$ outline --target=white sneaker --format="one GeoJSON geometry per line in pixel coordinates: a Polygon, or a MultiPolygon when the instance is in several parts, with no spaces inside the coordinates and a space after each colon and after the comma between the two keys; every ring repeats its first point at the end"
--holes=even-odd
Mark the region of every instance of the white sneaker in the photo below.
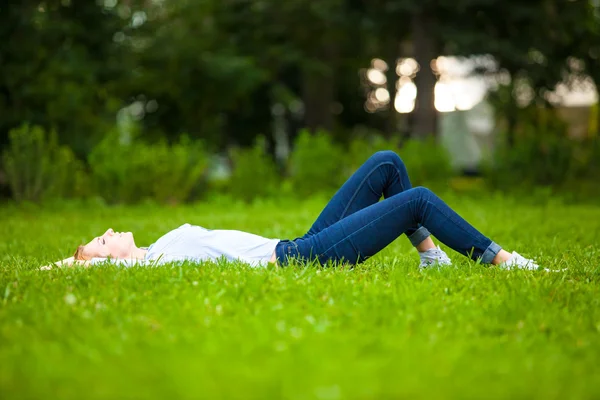
{"type": "Polygon", "coordinates": [[[419,252],[420,260],[419,268],[426,268],[431,266],[435,266],[452,265],[451,261],[445,252],[438,246],[423,252],[419,252]]]}
{"type": "Polygon", "coordinates": [[[504,268],[509,270],[514,268],[521,269],[534,270],[538,270],[539,266],[532,260],[526,258],[517,253],[518,252],[512,251],[512,257],[500,265],[500,267],[504,268]]]}

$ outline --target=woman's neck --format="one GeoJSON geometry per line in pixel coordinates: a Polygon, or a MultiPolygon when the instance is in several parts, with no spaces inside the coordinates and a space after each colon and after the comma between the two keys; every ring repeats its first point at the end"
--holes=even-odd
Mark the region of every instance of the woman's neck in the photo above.
{"type": "Polygon", "coordinates": [[[133,259],[142,260],[144,260],[146,255],[148,251],[147,249],[141,249],[137,247],[135,247],[132,252],[132,254],[131,254],[133,259]]]}

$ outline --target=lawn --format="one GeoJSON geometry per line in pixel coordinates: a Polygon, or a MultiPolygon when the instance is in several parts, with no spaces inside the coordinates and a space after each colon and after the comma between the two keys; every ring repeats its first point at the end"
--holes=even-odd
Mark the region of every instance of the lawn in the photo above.
{"type": "Polygon", "coordinates": [[[138,245],[148,245],[169,230],[187,222],[211,228],[240,229],[270,237],[290,238],[305,233],[324,205],[323,198],[294,203],[219,204],[161,207],[149,204],[135,207],[108,207],[98,204],[39,207],[6,205],[0,207],[0,395],[1,399],[53,398],[68,399],[208,398],[363,399],[401,398],[420,399],[443,398],[478,399],[485,398],[596,399],[600,397],[600,206],[563,204],[558,201],[535,202],[497,195],[480,198],[445,195],[449,204],[506,249],[515,250],[558,272],[507,271],[481,266],[449,251],[454,267],[418,270],[418,255],[402,237],[378,255],[356,268],[300,267],[254,269],[240,264],[179,265],[123,269],[108,266],[39,271],[37,266],[72,254],[76,246],[109,229],[134,232],[138,245]]]}

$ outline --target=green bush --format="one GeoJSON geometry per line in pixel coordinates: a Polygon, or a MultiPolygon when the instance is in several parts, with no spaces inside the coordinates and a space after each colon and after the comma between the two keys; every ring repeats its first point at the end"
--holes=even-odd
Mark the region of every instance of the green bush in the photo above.
{"type": "Polygon", "coordinates": [[[413,186],[432,186],[440,184],[445,184],[453,177],[454,172],[451,166],[450,156],[443,146],[435,142],[434,138],[424,141],[413,139],[406,140],[400,145],[399,141],[394,139],[388,140],[379,135],[371,135],[367,137],[354,139],[350,144],[349,152],[350,156],[349,168],[352,172],[356,169],[373,154],[378,151],[389,150],[396,152],[401,158],[405,164],[413,186]]]}
{"type": "Polygon", "coordinates": [[[550,110],[538,110],[525,116],[526,120],[520,126],[515,135],[514,144],[510,146],[504,143],[498,146],[490,163],[485,166],[486,175],[490,184],[494,187],[501,189],[515,188],[519,186],[525,188],[537,185],[558,187],[585,174],[587,165],[592,154],[594,146],[590,146],[584,141],[575,140],[568,137],[566,124],[561,120],[550,110]]]}
{"type": "Polygon", "coordinates": [[[362,165],[370,156],[379,151],[390,150],[399,153],[399,146],[397,141],[387,140],[378,133],[374,133],[367,136],[356,137],[350,141],[349,146],[346,175],[349,175],[362,165]]]}
{"type": "Polygon", "coordinates": [[[280,186],[277,168],[271,157],[266,152],[265,147],[265,141],[263,137],[259,137],[252,148],[244,149],[234,149],[231,153],[231,157],[233,164],[232,174],[229,181],[229,192],[236,198],[248,202],[257,198],[264,198],[275,194],[280,186]]]}
{"type": "Polygon", "coordinates": [[[413,139],[405,141],[399,151],[399,154],[406,166],[413,186],[445,184],[456,174],[452,167],[449,153],[442,145],[436,142],[434,138],[424,140],[417,140],[413,139]]]}
{"type": "Polygon", "coordinates": [[[188,199],[192,190],[200,183],[208,164],[208,158],[200,142],[193,142],[184,135],[178,143],[169,146],[164,140],[152,145],[139,140],[139,133],[133,132],[129,141],[125,142],[116,131],[106,135],[87,157],[92,175],[92,185],[98,195],[111,203],[134,203],[147,199],[152,199],[161,203],[179,203],[188,199]]]}
{"type": "Polygon", "coordinates": [[[20,127],[9,131],[9,146],[2,154],[2,162],[14,199],[18,201],[32,201],[36,202],[50,198],[65,197],[74,197],[81,193],[80,189],[83,171],[81,164],[75,157],[70,148],[58,144],[56,132],[52,131],[47,134],[42,127],[25,124],[20,127]]]}
{"type": "Polygon", "coordinates": [[[573,174],[556,188],[555,192],[559,192],[561,196],[568,200],[579,202],[583,202],[588,201],[597,202],[600,195],[600,186],[598,182],[600,179],[600,138],[594,137],[570,144],[575,147],[573,163],[573,174]]]}
{"type": "Polygon", "coordinates": [[[334,143],[330,135],[322,131],[311,134],[308,130],[303,130],[299,134],[295,142],[289,165],[289,169],[293,190],[297,196],[306,196],[322,192],[331,192],[337,189],[343,181],[345,177],[346,156],[344,150],[338,145],[334,143]]]}

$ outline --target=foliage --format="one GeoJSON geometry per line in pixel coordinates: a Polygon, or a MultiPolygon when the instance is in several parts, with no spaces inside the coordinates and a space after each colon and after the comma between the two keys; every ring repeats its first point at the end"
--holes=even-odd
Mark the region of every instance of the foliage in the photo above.
{"type": "Polygon", "coordinates": [[[517,198],[484,195],[476,199],[444,195],[444,199],[462,215],[504,247],[538,259],[543,266],[560,272],[505,271],[478,265],[449,250],[454,267],[419,271],[417,253],[403,237],[367,262],[352,269],[290,266],[286,268],[252,268],[236,263],[210,263],[123,269],[108,266],[39,271],[38,266],[71,254],[78,243],[85,242],[109,228],[133,231],[138,245],[148,245],[184,221],[212,228],[238,229],[269,237],[289,238],[304,234],[325,204],[321,202],[292,202],[278,206],[257,204],[231,207],[215,203],[167,208],[153,205],[58,209],[0,208],[0,364],[0,391],[4,400],[28,398],[79,399],[135,398],[286,399],[483,399],[557,398],[592,399],[600,397],[598,332],[600,288],[598,269],[600,233],[600,209],[597,205],[564,205],[557,202],[528,204],[517,198]]]}
{"type": "MultiPolygon", "coordinates": [[[[489,54],[493,56],[496,65],[477,65],[479,72],[496,72],[509,73],[512,84],[518,79],[526,80],[531,89],[531,100],[535,102],[547,103],[546,93],[555,89],[559,82],[572,83],[570,79],[590,73],[594,74],[599,61],[597,55],[590,57],[598,48],[597,40],[593,39],[598,37],[598,6],[587,0],[578,0],[568,3],[563,2],[538,0],[523,2],[518,0],[498,1],[464,0],[472,7],[473,17],[459,24],[453,23],[450,16],[439,33],[443,36],[450,38],[448,46],[451,54],[469,55],[474,54],[489,54]],[[587,64],[579,62],[576,60],[587,60],[587,64]],[[478,30],[481,34],[472,34],[478,30]]],[[[456,8],[452,1],[446,4],[460,12],[464,13],[465,9],[456,8]]]]}
{"type": "Polygon", "coordinates": [[[301,197],[324,192],[331,192],[337,189],[343,182],[346,177],[344,168],[347,157],[343,149],[333,141],[330,135],[322,130],[312,134],[307,130],[302,130],[295,141],[289,164],[289,173],[295,195],[301,197]]]}
{"type": "Polygon", "coordinates": [[[236,149],[232,150],[231,157],[233,165],[232,174],[229,181],[229,192],[236,198],[246,201],[250,201],[256,198],[261,198],[276,195],[279,185],[279,178],[276,166],[273,160],[267,152],[265,148],[266,143],[263,137],[259,137],[252,148],[246,149],[236,149]]]}
{"type": "Polygon", "coordinates": [[[379,151],[390,150],[398,152],[400,146],[398,141],[394,139],[387,139],[380,135],[380,133],[375,131],[368,131],[366,132],[362,132],[357,136],[351,139],[348,146],[347,170],[346,172],[348,175],[352,173],[362,165],[370,156],[379,151]]]}
{"type": "Polygon", "coordinates": [[[139,139],[139,134],[134,129],[129,139],[125,141],[122,134],[115,130],[109,133],[91,152],[88,159],[91,171],[92,184],[97,194],[111,203],[134,203],[150,198],[162,203],[175,203],[187,200],[191,192],[200,182],[207,167],[207,157],[200,142],[191,140],[183,135],[178,143],[169,146],[164,140],[154,144],[145,143],[139,139]]]}
{"type": "Polygon", "coordinates": [[[93,1],[51,0],[42,2],[5,0],[0,19],[0,147],[7,142],[7,131],[25,121],[57,129],[61,143],[69,144],[82,159],[114,121],[114,114],[124,107],[134,107],[146,138],[174,140],[182,130],[222,148],[233,142],[242,146],[250,146],[256,136],[272,127],[272,105],[284,105],[292,136],[301,127],[347,130],[359,124],[374,125],[387,116],[384,129],[390,134],[396,130],[397,115],[390,106],[389,112],[375,115],[364,112],[365,95],[359,89],[357,72],[377,56],[389,64],[385,86],[392,94],[399,78],[393,65],[399,57],[414,57],[421,61],[421,71],[415,78],[418,90],[417,107],[409,119],[408,132],[429,135],[435,126],[435,112],[431,101],[435,80],[428,62],[440,54],[466,55],[487,54],[497,62],[486,72],[507,72],[513,80],[522,74],[530,83],[535,99],[544,102],[544,94],[566,76],[590,75],[598,86],[599,38],[598,4],[585,0],[564,2],[506,0],[415,1],[403,0],[344,1],[265,0],[258,2],[236,0],[126,1],[93,1]],[[311,21],[311,29],[306,29],[306,21],[311,21]]]}
{"type": "Polygon", "coordinates": [[[195,1],[185,0],[170,4],[144,3],[137,8],[148,16],[148,21],[130,34],[131,43],[138,41],[144,43],[144,47],[137,50],[138,75],[131,85],[133,90],[143,94],[142,102],[157,101],[157,109],[144,115],[142,122],[148,130],[156,130],[160,133],[187,131],[193,137],[202,137],[218,147],[224,147],[228,139],[225,128],[232,124],[232,115],[241,115],[254,122],[227,132],[243,144],[251,144],[257,131],[248,127],[268,128],[269,116],[265,119],[257,105],[262,104],[268,111],[268,102],[253,102],[258,90],[265,92],[263,85],[269,76],[258,59],[244,51],[240,46],[253,40],[243,41],[227,31],[227,19],[234,16],[238,7],[218,1],[195,1]],[[260,119],[252,114],[261,114],[260,119]]]}
{"type": "Polygon", "coordinates": [[[594,176],[593,172],[597,149],[597,145],[593,139],[580,140],[569,138],[566,124],[550,109],[530,107],[520,111],[520,122],[512,147],[504,143],[500,143],[492,161],[486,167],[489,182],[492,186],[503,189],[514,187],[529,187],[537,185],[558,187],[573,180],[590,178],[594,176]]]}
{"type": "Polygon", "coordinates": [[[450,157],[446,149],[433,138],[429,138],[425,140],[407,139],[400,145],[396,139],[386,139],[379,135],[369,135],[371,136],[356,139],[351,142],[349,151],[350,157],[350,173],[359,167],[369,157],[377,151],[386,150],[396,151],[405,164],[413,186],[444,186],[455,174],[451,166],[450,157]]]}
{"type": "Polygon", "coordinates": [[[2,152],[2,162],[14,199],[18,201],[38,201],[54,197],[71,197],[80,193],[82,181],[82,172],[81,165],[68,147],[59,145],[55,131],[47,133],[42,127],[25,124],[10,131],[9,136],[10,142],[8,148],[2,152]]]}
{"type": "Polygon", "coordinates": [[[61,143],[70,145],[79,157],[83,158],[101,133],[112,123],[116,111],[126,99],[122,90],[127,87],[132,77],[132,53],[127,50],[123,43],[114,39],[127,30],[128,21],[118,14],[125,16],[128,8],[122,3],[116,7],[104,6],[110,2],[86,2],[53,0],[41,2],[8,0],[2,2],[0,20],[0,147],[6,142],[8,131],[26,121],[47,128],[56,128],[61,143]]]}
{"type": "MultiPolygon", "coordinates": [[[[435,80],[429,62],[440,54],[462,55],[485,54],[472,72],[488,73],[493,81],[509,81],[495,94],[497,112],[509,121],[505,133],[512,138],[520,128],[516,94],[524,88],[534,104],[547,104],[558,82],[600,87],[600,9],[597,1],[577,0],[567,2],[506,0],[414,1],[402,0],[344,1],[265,0],[258,2],[234,0],[124,1],[77,2],[70,0],[52,0],[41,2],[6,0],[0,12],[0,148],[8,143],[8,131],[25,121],[57,132],[59,143],[68,145],[82,160],[114,122],[115,115],[127,107],[142,128],[145,140],[175,142],[182,131],[221,150],[229,145],[250,146],[261,132],[268,132],[273,125],[273,110],[282,107],[278,124],[286,127],[292,140],[301,127],[344,132],[362,124],[380,128],[390,134],[396,132],[399,118],[393,107],[376,115],[364,112],[365,95],[359,89],[358,70],[367,68],[374,57],[383,58],[388,64],[384,86],[391,94],[396,90],[399,77],[394,66],[399,57],[414,57],[422,63],[414,81],[418,88],[415,111],[405,119],[407,131],[416,136],[429,135],[434,130],[436,113],[432,103],[435,80]],[[311,21],[311,29],[306,29],[306,21],[311,21]]],[[[562,142],[546,138],[547,143],[538,145],[522,134],[521,149],[498,157],[519,157],[509,162],[517,166],[546,147],[540,160],[559,159],[549,170],[539,169],[529,181],[546,183],[554,177],[579,176],[584,166],[578,160],[574,166],[557,150],[562,142]]],[[[427,144],[410,142],[398,150],[407,164],[416,184],[446,179],[448,171],[442,161],[444,155],[427,144]]],[[[320,189],[330,190],[342,180],[335,172],[320,189]]],[[[586,146],[578,144],[579,159],[594,160],[586,146]]],[[[597,105],[590,131],[598,130],[599,113],[597,105]]],[[[169,154],[165,143],[159,150],[169,154]]],[[[339,169],[348,172],[343,161],[339,169]]],[[[159,201],[167,201],[165,192],[159,201]]]]}
{"type": "Polygon", "coordinates": [[[399,154],[406,165],[410,175],[412,184],[415,186],[425,185],[429,182],[434,183],[447,183],[450,178],[456,174],[451,167],[450,157],[446,149],[433,138],[429,138],[426,140],[407,140],[400,149],[399,154]]]}

